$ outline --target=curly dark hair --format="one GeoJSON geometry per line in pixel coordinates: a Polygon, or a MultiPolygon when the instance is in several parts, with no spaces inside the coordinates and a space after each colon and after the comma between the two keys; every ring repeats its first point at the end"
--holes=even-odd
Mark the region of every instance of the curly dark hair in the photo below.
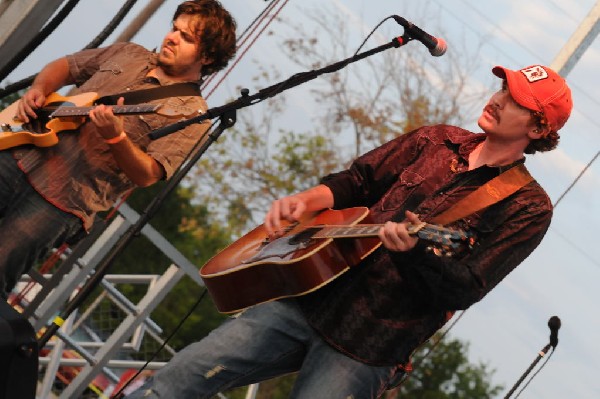
{"type": "Polygon", "coordinates": [[[203,77],[209,75],[224,68],[233,57],[236,51],[236,22],[229,12],[216,0],[192,0],[183,2],[179,5],[174,14],[173,21],[183,14],[190,15],[196,15],[202,17],[202,23],[198,24],[198,28],[195,33],[199,39],[201,44],[200,49],[203,55],[212,61],[211,63],[203,66],[201,72],[203,77]]]}
{"type": "MultiPolygon", "coordinates": [[[[552,150],[556,148],[558,144],[560,137],[557,131],[550,131],[546,136],[539,139],[532,140],[526,148],[524,152],[527,154],[533,154],[538,151],[543,152],[552,150]]],[[[544,115],[540,112],[535,111],[531,111],[532,116],[539,130],[546,128],[548,124],[544,115]]]]}

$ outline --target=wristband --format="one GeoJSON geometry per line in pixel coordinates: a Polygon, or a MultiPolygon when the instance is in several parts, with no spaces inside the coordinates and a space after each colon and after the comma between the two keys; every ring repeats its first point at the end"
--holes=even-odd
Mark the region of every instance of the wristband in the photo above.
{"type": "Polygon", "coordinates": [[[126,133],[123,131],[121,131],[121,132],[119,135],[109,139],[105,139],[105,142],[108,144],[115,144],[120,142],[127,137],[126,133]]]}

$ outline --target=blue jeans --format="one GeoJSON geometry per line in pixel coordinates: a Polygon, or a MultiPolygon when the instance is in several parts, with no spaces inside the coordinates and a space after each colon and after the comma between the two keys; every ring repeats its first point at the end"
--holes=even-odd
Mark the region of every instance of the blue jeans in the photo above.
{"type": "Polygon", "coordinates": [[[293,298],[256,306],[227,321],[199,342],[190,345],[174,356],[171,361],[146,382],[141,388],[129,395],[126,399],[203,399],[208,399],[219,392],[235,387],[244,386],[288,373],[299,371],[296,382],[290,397],[296,399],[362,399],[379,397],[402,376],[402,370],[395,366],[381,367],[370,366],[355,360],[332,348],[309,326],[293,298]]]}
{"type": "Polygon", "coordinates": [[[58,209],[38,194],[28,182],[26,176],[18,167],[9,151],[0,151],[0,297],[6,298],[23,273],[27,273],[34,263],[45,255],[51,248],[64,242],[82,229],[82,224],[79,218],[71,214],[58,209]]]}

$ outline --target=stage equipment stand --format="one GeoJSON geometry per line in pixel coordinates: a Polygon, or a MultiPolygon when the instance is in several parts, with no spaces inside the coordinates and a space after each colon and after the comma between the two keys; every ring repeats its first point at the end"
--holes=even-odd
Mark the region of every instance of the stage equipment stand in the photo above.
{"type": "Polygon", "coordinates": [[[548,326],[551,332],[550,337],[550,342],[542,348],[534,360],[528,368],[514,385],[504,398],[505,399],[509,399],[510,397],[529,374],[537,364],[548,352],[552,348],[552,354],[554,350],[558,344],[558,339],[557,334],[562,322],[560,320],[557,316],[552,316],[548,322],[548,326]]]}

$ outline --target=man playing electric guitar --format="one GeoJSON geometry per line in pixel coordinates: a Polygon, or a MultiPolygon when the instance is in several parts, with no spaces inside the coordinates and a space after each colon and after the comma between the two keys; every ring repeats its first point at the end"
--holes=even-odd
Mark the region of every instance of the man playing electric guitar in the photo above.
{"type": "Polygon", "coordinates": [[[147,398],[208,399],[221,390],[253,383],[287,373],[298,372],[291,399],[357,399],[376,398],[398,383],[410,361],[411,353],[446,323],[454,311],[467,308],[480,300],[533,251],[546,233],[552,216],[552,205],[544,190],[526,171],[523,165],[525,155],[556,148],[559,131],[569,117],[572,107],[570,91],[564,79],[547,67],[536,65],[516,71],[496,66],[492,72],[502,80],[501,89],[491,96],[478,120],[482,133],[473,133],[457,127],[444,125],[422,127],[403,135],[356,159],[348,170],[326,176],[317,187],[273,202],[263,225],[271,238],[280,237],[283,220],[296,221],[307,211],[368,207],[374,223],[384,223],[378,234],[382,245],[333,281],[305,295],[266,302],[246,309],[199,341],[182,350],[144,386],[128,398],[147,398]],[[441,219],[444,225],[473,234],[475,241],[471,249],[450,257],[428,250],[429,244],[409,233],[412,226],[441,219]],[[463,215],[453,204],[482,204],[463,215]]]}
{"type": "MultiPolygon", "coordinates": [[[[74,132],[62,132],[58,144],[45,148],[27,145],[0,151],[0,234],[3,238],[0,248],[0,295],[6,298],[22,274],[51,248],[80,235],[80,231],[90,229],[96,213],[110,208],[117,199],[132,188],[148,186],[162,179],[169,179],[208,127],[208,122],[199,127],[193,125],[155,141],[150,140],[147,133],[173,122],[169,118],[158,114],[116,116],[111,105],[99,105],[89,112],[89,119],[74,132]]],[[[76,84],[78,93],[95,93],[101,98],[188,82],[195,90],[148,101],[168,107],[207,110],[207,105],[200,95],[198,85],[203,77],[225,67],[235,53],[235,21],[217,0],[194,0],[181,3],[174,14],[172,29],[165,37],[159,52],[155,53],[133,43],[118,43],[105,48],[85,50],[53,61],[43,68],[17,105],[16,120],[26,124],[37,118],[36,111],[45,105],[48,96],[65,85],[76,84]]],[[[111,103],[123,106],[123,98],[111,103]]]]}

